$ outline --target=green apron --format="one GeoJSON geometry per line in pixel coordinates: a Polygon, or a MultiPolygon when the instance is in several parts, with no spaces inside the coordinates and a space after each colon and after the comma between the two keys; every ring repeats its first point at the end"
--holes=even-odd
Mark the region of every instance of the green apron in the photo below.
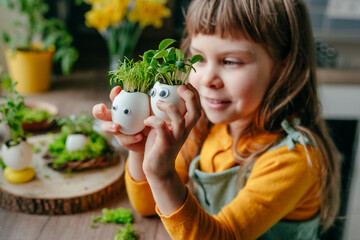
{"type": "MultiPolygon", "coordinates": [[[[214,215],[221,211],[222,208],[230,203],[237,195],[240,189],[244,187],[246,181],[239,187],[238,178],[238,173],[240,169],[240,166],[236,166],[221,172],[211,173],[207,173],[200,170],[200,155],[191,162],[189,169],[189,175],[197,185],[196,192],[195,194],[200,204],[208,214],[214,215]]],[[[279,240],[289,240],[309,240],[318,239],[319,216],[307,221],[280,221],[273,226],[258,239],[265,240],[270,240],[274,239],[279,240]]],[[[280,142],[268,150],[269,151],[287,145],[288,150],[290,151],[294,148],[296,143],[304,144],[312,144],[308,138],[301,138],[299,133],[284,119],[282,126],[287,133],[287,136],[280,142]]],[[[248,178],[251,172],[252,166],[248,170],[246,178],[248,178]]],[[[298,124],[300,123],[298,119],[294,119],[293,124],[298,124]]]]}

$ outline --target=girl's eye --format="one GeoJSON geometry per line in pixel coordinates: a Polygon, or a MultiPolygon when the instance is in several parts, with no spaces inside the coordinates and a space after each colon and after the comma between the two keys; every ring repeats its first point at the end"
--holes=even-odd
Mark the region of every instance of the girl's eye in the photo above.
{"type": "Polygon", "coordinates": [[[112,108],[115,112],[118,108],[118,106],[117,105],[113,105],[112,108]]]}
{"type": "Polygon", "coordinates": [[[123,108],[123,113],[126,115],[130,115],[131,114],[131,110],[127,108],[125,108],[124,110],[123,108]]]}
{"type": "Polygon", "coordinates": [[[155,97],[156,93],[156,89],[152,88],[149,93],[149,94],[151,97],[155,97]]]}
{"type": "Polygon", "coordinates": [[[163,98],[167,98],[165,97],[169,96],[169,90],[164,88],[165,89],[161,89],[159,93],[159,96],[163,98]]]}
{"type": "Polygon", "coordinates": [[[235,66],[243,64],[243,62],[235,59],[224,59],[223,61],[224,65],[235,66]]]}

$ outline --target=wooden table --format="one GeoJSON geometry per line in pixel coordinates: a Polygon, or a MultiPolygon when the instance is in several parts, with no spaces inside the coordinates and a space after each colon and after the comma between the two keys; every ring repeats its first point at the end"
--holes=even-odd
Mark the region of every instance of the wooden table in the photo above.
{"type": "MultiPolygon", "coordinates": [[[[112,240],[120,225],[112,224],[97,224],[99,228],[90,228],[91,217],[101,215],[101,208],[79,214],[51,216],[45,215],[36,215],[13,212],[0,208],[0,240],[71,240],[75,239],[98,240],[112,240]]],[[[97,103],[103,102],[110,107],[110,102],[108,97],[109,91],[108,84],[106,80],[106,71],[94,71],[88,70],[81,72],[77,72],[66,77],[53,77],[53,81],[50,90],[44,93],[35,94],[26,96],[27,99],[45,101],[56,105],[59,109],[60,116],[67,116],[71,114],[79,115],[83,112],[91,115],[91,108],[97,103]]],[[[143,217],[134,211],[130,204],[124,187],[118,199],[114,199],[104,207],[111,209],[121,207],[130,208],[134,216],[134,224],[133,228],[139,233],[139,239],[156,239],[165,240],[170,238],[158,217],[143,217]]]]}

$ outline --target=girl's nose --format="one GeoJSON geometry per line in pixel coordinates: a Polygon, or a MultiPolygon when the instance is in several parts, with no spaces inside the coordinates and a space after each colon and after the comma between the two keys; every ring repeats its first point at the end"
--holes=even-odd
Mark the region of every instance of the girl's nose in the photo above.
{"type": "Polygon", "coordinates": [[[203,74],[201,83],[205,86],[211,88],[221,88],[223,85],[223,83],[220,77],[216,67],[214,66],[208,65],[205,74],[203,74]]]}

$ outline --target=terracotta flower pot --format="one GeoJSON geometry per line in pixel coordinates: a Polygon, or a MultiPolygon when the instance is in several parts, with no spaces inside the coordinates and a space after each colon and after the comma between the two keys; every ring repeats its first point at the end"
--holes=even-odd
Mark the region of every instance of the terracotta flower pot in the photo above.
{"type": "Polygon", "coordinates": [[[160,110],[156,105],[157,101],[159,100],[163,100],[163,101],[172,103],[177,106],[182,114],[184,114],[186,110],[185,103],[178,94],[177,90],[179,86],[180,85],[169,85],[157,82],[156,82],[154,86],[150,91],[151,103],[151,108],[155,116],[167,122],[169,121],[169,119],[166,113],[166,112],[160,110]]]}
{"type": "Polygon", "coordinates": [[[112,116],[112,121],[119,124],[121,126],[120,131],[121,133],[129,135],[135,134],[142,131],[145,127],[144,120],[150,116],[150,109],[149,98],[147,94],[139,92],[135,92],[131,93],[122,90],[115,98],[112,104],[111,114],[112,116]]]}

